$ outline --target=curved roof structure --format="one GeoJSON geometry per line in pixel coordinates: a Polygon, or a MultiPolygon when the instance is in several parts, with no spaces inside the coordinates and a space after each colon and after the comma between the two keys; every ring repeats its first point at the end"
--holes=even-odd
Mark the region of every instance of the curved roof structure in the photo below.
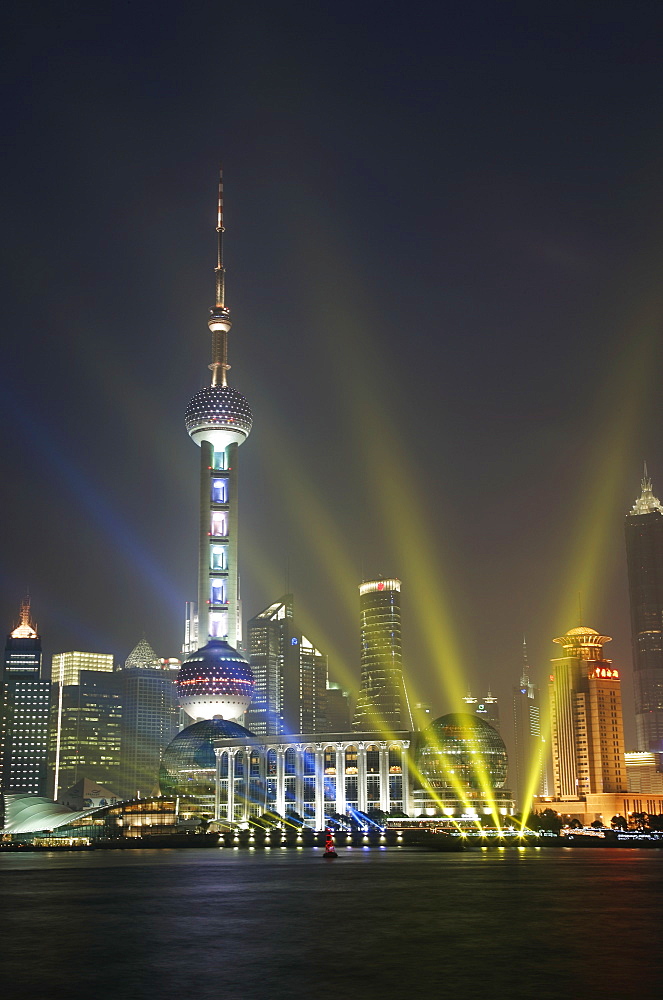
{"type": "Polygon", "coordinates": [[[73,821],[92,813],[99,807],[91,808],[75,812],[62,805],[44,797],[25,794],[5,794],[5,824],[1,832],[5,834],[27,834],[54,830],[61,827],[70,825],[73,821]]]}

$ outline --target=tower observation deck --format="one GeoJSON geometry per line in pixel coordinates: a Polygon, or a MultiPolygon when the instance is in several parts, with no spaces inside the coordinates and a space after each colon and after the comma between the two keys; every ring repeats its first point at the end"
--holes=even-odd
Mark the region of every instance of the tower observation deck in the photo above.
{"type": "Polygon", "coordinates": [[[215,304],[210,310],[208,325],[212,335],[211,383],[194,394],[186,409],[185,420],[187,431],[201,450],[198,609],[198,647],[206,646],[209,639],[223,639],[235,648],[241,637],[238,597],[238,494],[237,490],[238,448],[249,435],[253,419],[250,407],[245,397],[228,383],[228,335],[232,325],[225,299],[225,272],[223,252],[224,221],[223,208],[223,176],[220,172],[217,208],[217,257],[215,269],[215,304]]]}

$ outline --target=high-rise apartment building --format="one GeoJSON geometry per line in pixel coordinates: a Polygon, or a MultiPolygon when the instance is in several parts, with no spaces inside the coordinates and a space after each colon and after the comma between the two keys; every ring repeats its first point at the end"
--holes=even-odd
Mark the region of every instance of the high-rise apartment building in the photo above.
{"type": "Polygon", "coordinates": [[[525,639],[523,641],[523,661],[519,684],[513,687],[514,737],[515,748],[514,763],[514,773],[516,789],[516,800],[520,810],[529,808],[529,798],[541,795],[546,791],[543,772],[543,747],[541,725],[541,710],[538,686],[531,680],[525,639]]]}
{"type": "Polygon", "coordinates": [[[642,752],[663,751],[663,507],[652,491],[652,483],[645,466],[640,495],[625,521],[625,526],[633,654],[637,747],[642,752]]]}
{"type": "Polygon", "coordinates": [[[401,582],[397,579],[380,579],[363,582],[360,586],[361,671],[360,690],[354,715],[353,728],[366,730],[377,729],[386,732],[413,731],[413,722],[404,680],[402,665],[400,594],[401,582]]]}
{"type": "Polygon", "coordinates": [[[47,790],[47,767],[50,684],[42,675],[42,655],[41,638],[30,620],[30,601],[26,598],[21,607],[19,624],[7,637],[4,658],[0,672],[0,790],[7,793],[45,795],[47,790]]]}
{"type": "Polygon", "coordinates": [[[564,656],[553,659],[549,685],[551,721],[551,737],[555,800],[573,800],[596,794],[618,792],[626,789],[626,777],[620,680],[618,670],[603,656],[602,647],[610,638],[581,625],[553,641],[563,646],[564,656]]]}
{"type": "Polygon", "coordinates": [[[329,721],[327,717],[327,685],[328,665],[327,656],[318,650],[295,622],[293,595],[288,594],[255,616],[247,623],[247,649],[255,683],[253,699],[245,719],[247,727],[257,735],[275,735],[281,733],[312,733],[329,731],[329,721]]]}
{"type": "Polygon", "coordinates": [[[158,777],[162,751],[177,734],[179,714],[175,681],[180,665],[178,660],[172,661],[172,669],[168,661],[159,659],[147,640],[143,637],[132,651],[119,671],[122,712],[119,791],[122,798],[153,794],[158,787],[158,777]]]}
{"type": "Polygon", "coordinates": [[[120,771],[121,721],[121,688],[119,675],[113,671],[113,655],[73,651],[54,655],[52,669],[51,712],[49,766],[54,799],[83,778],[87,778],[116,792],[119,786],[120,771]]]}

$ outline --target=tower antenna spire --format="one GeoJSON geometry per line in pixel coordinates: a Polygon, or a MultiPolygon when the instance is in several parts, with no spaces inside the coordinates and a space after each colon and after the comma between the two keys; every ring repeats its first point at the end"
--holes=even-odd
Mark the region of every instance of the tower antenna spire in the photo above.
{"type": "Polygon", "coordinates": [[[223,169],[220,165],[217,204],[217,222],[216,226],[217,240],[217,257],[215,269],[215,305],[210,311],[209,329],[212,333],[212,362],[209,366],[212,373],[211,385],[227,386],[227,373],[230,368],[228,361],[228,333],[231,328],[230,312],[225,303],[225,272],[223,250],[224,220],[223,189],[223,169]]]}

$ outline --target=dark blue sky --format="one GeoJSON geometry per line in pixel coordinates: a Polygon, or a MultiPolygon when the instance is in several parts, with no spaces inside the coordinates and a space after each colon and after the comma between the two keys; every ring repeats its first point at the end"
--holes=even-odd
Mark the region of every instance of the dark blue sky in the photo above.
{"type": "Polygon", "coordinates": [[[643,457],[663,494],[660,383],[663,68],[659,57],[663,14],[651,3],[343,4],[25,4],[4,8],[4,315],[0,380],[3,544],[0,553],[0,595],[7,628],[28,584],[48,652],[80,646],[126,654],[143,630],[161,655],[178,653],[183,603],[195,590],[197,452],[183,429],[183,407],[207,375],[212,278],[215,173],[221,157],[226,171],[228,298],[232,311],[231,380],[253,404],[256,426],[241,453],[241,555],[245,616],[280,596],[289,557],[291,586],[320,646],[332,643],[344,671],[358,673],[354,588],[363,573],[402,576],[407,664],[418,693],[447,711],[439,678],[444,669],[422,637],[422,589],[445,601],[468,682],[478,689],[490,683],[504,701],[517,674],[523,630],[541,678],[555,649],[549,640],[572,626],[580,588],[585,622],[614,637],[614,660],[631,671],[622,518],[636,496],[643,457]],[[394,533],[414,516],[426,551],[412,554],[394,533]]]}

